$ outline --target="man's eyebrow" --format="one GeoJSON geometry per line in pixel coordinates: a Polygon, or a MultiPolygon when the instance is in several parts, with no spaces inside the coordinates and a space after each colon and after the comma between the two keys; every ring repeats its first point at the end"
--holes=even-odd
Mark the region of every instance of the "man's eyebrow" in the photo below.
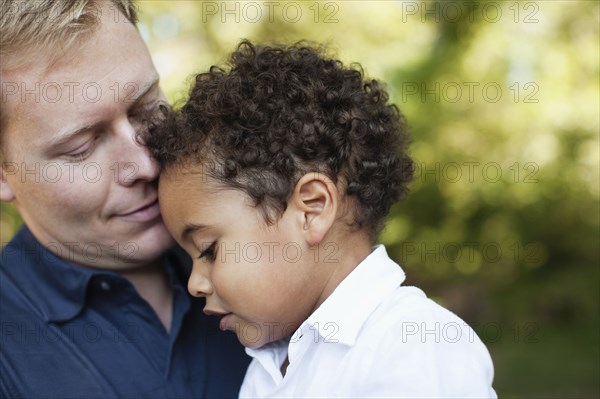
{"type": "MultiPolygon", "coordinates": [[[[67,130],[59,132],[58,135],[49,142],[49,146],[56,147],[60,146],[70,141],[74,137],[87,130],[92,129],[101,124],[101,122],[91,123],[93,124],[88,123],[75,128],[71,130],[67,130]]],[[[154,74],[151,79],[146,82],[142,89],[137,91],[133,97],[127,99],[127,103],[136,103],[143,97],[151,90],[158,85],[159,81],[159,76],[154,74]]]]}
{"type": "Polygon", "coordinates": [[[191,234],[199,231],[203,231],[207,229],[208,227],[204,225],[200,225],[191,223],[189,223],[185,225],[185,226],[182,233],[182,239],[185,240],[191,234]]]}
{"type": "Polygon", "coordinates": [[[55,137],[48,142],[49,146],[56,147],[60,146],[70,141],[74,137],[78,135],[84,131],[89,130],[95,128],[98,124],[87,124],[76,128],[70,131],[65,132],[61,132],[55,137]]]}
{"type": "MultiPolygon", "coordinates": [[[[139,90],[137,90],[134,94],[130,95],[133,97],[126,96],[126,101],[129,103],[135,103],[145,96],[145,95],[159,84],[159,75],[154,75],[152,79],[148,80],[144,86],[139,90]]],[[[126,87],[127,83],[126,85],[123,87],[126,87]]]]}

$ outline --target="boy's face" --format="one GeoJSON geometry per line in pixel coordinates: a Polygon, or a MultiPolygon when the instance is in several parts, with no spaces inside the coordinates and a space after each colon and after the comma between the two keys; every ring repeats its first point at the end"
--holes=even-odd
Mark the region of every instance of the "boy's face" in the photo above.
{"type": "Polygon", "coordinates": [[[219,188],[214,182],[203,179],[201,174],[184,173],[176,167],[169,169],[161,175],[159,189],[159,201],[164,220],[170,232],[193,259],[193,270],[187,288],[193,296],[206,296],[205,313],[223,316],[220,324],[221,330],[234,330],[243,346],[257,348],[269,342],[291,335],[314,310],[323,290],[323,271],[318,269],[314,253],[305,242],[301,233],[303,222],[295,211],[289,208],[274,226],[267,226],[259,210],[253,207],[249,198],[245,193],[237,190],[219,188]]]}

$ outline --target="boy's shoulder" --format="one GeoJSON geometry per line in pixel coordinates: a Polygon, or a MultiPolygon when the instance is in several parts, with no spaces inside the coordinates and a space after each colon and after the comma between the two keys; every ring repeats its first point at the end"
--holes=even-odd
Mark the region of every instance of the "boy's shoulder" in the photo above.
{"type": "Polygon", "coordinates": [[[397,335],[405,342],[409,341],[412,337],[417,338],[421,341],[429,340],[438,341],[458,342],[465,338],[472,342],[479,340],[468,323],[451,311],[445,308],[431,299],[418,287],[400,285],[385,297],[369,317],[364,324],[362,334],[397,335]]]}
{"type": "Polygon", "coordinates": [[[470,325],[454,313],[432,300],[420,288],[404,285],[405,275],[401,267],[390,258],[383,246],[373,253],[378,257],[365,266],[376,267],[378,277],[371,281],[381,283],[364,287],[366,292],[371,290],[371,294],[365,292],[364,297],[378,296],[377,304],[373,307],[364,320],[356,336],[353,351],[357,353],[371,353],[374,358],[389,359],[399,356],[408,359],[419,358],[418,362],[424,361],[425,357],[431,357],[428,362],[450,361],[456,366],[460,364],[465,368],[469,364],[480,364],[491,376],[493,368],[488,350],[470,325]]]}
{"type": "Polygon", "coordinates": [[[380,245],[374,248],[373,252],[346,277],[324,303],[305,323],[321,328],[323,324],[334,324],[337,329],[335,336],[340,342],[352,346],[356,344],[361,345],[368,341],[372,347],[383,341],[432,341],[460,342],[465,339],[473,343],[480,343],[479,339],[469,325],[454,313],[433,301],[420,288],[404,285],[405,274],[402,268],[389,257],[384,246],[380,245]]]}
{"type": "Polygon", "coordinates": [[[442,329],[459,328],[473,334],[468,324],[455,314],[428,297],[423,290],[417,287],[404,285],[405,279],[405,273],[401,266],[396,263],[388,256],[385,246],[381,245],[376,247],[357,277],[361,278],[365,285],[362,296],[358,301],[362,302],[367,298],[377,298],[361,329],[361,334],[371,329],[379,332],[404,330],[411,331],[413,327],[423,325],[427,326],[432,325],[436,329],[442,329]],[[382,330],[381,326],[389,327],[382,330]]]}
{"type": "Polygon", "coordinates": [[[392,292],[385,298],[384,298],[376,310],[371,314],[373,319],[379,318],[387,320],[391,323],[404,323],[412,321],[417,322],[458,322],[462,324],[469,325],[454,313],[427,296],[425,292],[419,288],[414,286],[400,285],[392,292]]]}
{"type": "Polygon", "coordinates": [[[472,367],[479,367],[479,372],[487,376],[479,380],[492,380],[493,368],[488,350],[470,325],[454,313],[432,300],[418,287],[400,285],[385,297],[365,322],[357,338],[356,347],[357,352],[370,352],[381,361],[403,358],[416,367],[436,364],[439,369],[445,369],[448,374],[459,380],[469,374],[461,372],[472,367]]]}
{"type": "Polygon", "coordinates": [[[472,328],[458,316],[426,296],[422,290],[416,287],[400,285],[385,297],[364,323],[346,360],[348,367],[342,372],[348,375],[358,375],[361,369],[365,375],[358,384],[368,387],[369,392],[385,395],[388,391],[371,391],[374,387],[373,382],[380,382],[382,386],[395,380],[394,389],[400,389],[407,394],[402,397],[421,397],[425,391],[430,397],[496,397],[492,384],[494,372],[492,362],[488,350],[472,328]]]}

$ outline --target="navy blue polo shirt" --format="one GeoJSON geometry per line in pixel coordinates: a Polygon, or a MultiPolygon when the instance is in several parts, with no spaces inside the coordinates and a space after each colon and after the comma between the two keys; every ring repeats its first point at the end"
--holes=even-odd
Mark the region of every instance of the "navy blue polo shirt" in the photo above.
{"type": "Polygon", "coordinates": [[[233,333],[219,331],[217,318],[203,315],[204,299],[190,297],[185,288],[186,277],[182,271],[183,259],[172,250],[165,255],[165,267],[173,288],[174,298],[173,317],[171,331],[167,332],[155,313],[128,281],[116,273],[89,269],[72,264],[56,256],[37,241],[27,227],[23,227],[2,252],[0,267],[0,397],[57,398],[220,398],[237,396],[249,359],[233,333]]]}

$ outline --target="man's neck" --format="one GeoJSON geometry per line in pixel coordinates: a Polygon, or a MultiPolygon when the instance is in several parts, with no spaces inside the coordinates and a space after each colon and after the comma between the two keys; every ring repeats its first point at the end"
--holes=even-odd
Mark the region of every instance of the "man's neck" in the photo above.
{"type": "Polygon", "coordinates": [[[165,271],[162,265],[162,258],[157,261],[144,267],[125,271],[118,271],[122,276],[129,280],[139,294],[152,307],[168,333],[170,331],[173,309],[173,292],[170,285],[165,271]]]}

